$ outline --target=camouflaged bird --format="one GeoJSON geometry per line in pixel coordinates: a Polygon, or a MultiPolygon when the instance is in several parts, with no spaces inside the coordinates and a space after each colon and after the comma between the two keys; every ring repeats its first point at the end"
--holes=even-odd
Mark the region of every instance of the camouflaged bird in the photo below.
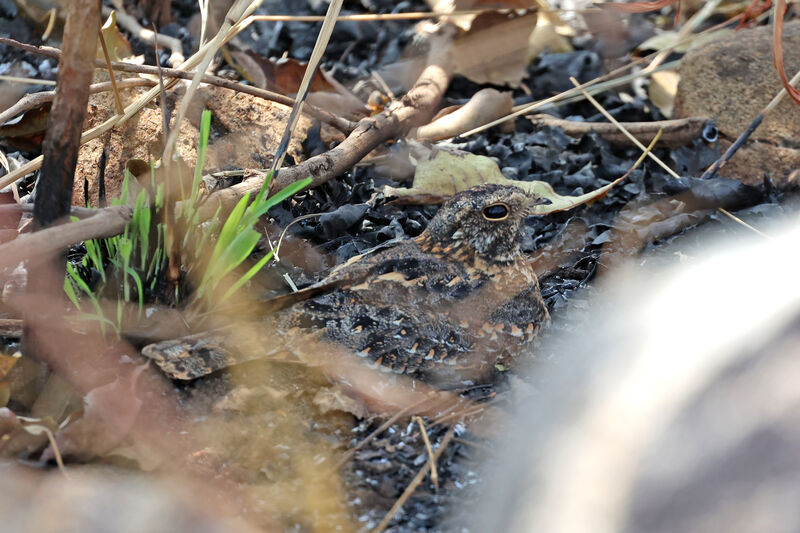
{"type": "Polygon", "coordinates": [[[225,334],[201,334],[147,346],[143,351],[173,377],[188,380],[235,363],[297,349],[305,335],[340,345],[377,369],[408,375],[438,385],[485,380],[497,364],[506,365],[531,343],[548,316],[532,266],[520,250],[519,241],[523,221],[538,200],[516,187],[490,184],[460,192],[446,202],[419,237],[355,257],[334,269],[321,281],[298,292],[267,302],[267,307],[280,309],[266,317],[259,327],[264,333],[256,348],[249,342],[248,353],[238,353],[225,334]]]}

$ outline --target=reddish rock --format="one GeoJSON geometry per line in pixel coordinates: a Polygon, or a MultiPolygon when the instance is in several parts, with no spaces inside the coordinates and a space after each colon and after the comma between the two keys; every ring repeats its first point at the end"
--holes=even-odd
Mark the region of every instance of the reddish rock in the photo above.
{"type": "MultiPolygon", "coordinates": [[[[723,152],[742,133],[782,87],[772,60],[772,36],[770,26],[740,32],[689,51],[681,63],[680,72],[681,78],[675,104],[675,117],[708,116],[716,120],[720,133],[720,141],[723,152]]],[[[759,184],[767,173],[781,188],[789,185],[788,177],[792,170],[800,168],[800,106],[787,97],[767,116],[746,145],[737,152],[720,174],[751,184],[759,184]]],[[[785,24],[783,46],[785,67],[789,78],[800,69],[800,21],[785,24]]]]}

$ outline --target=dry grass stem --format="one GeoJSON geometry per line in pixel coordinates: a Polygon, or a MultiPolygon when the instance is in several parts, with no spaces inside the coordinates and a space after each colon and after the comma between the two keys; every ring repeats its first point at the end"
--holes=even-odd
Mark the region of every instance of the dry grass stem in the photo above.
{"type": "Polygon", "coordinates": [[[123,106],[116,82],[115,75],[105,39],[101,31],[98,31],[98,39],[102,50],[109,75],[109,79],[113,92],[117,113],[120,114],[124,113],[124,106],[123,106]]]}
{"type": "Polygon", "coordinates": [[[308,94],[311,82],[324,53],[331,36],[338,15],[341,9],[343,0],[331,0],[324,21],[321,27],[309,60],[306,65],[303,77],[297,92],[297,97],[287,123],[286,128],[272,163],[272,170],[275,174],[281,166],[285,157],[289,143],[297,124],[304,106],[304,102],[308,94]]]}
{"type": "MultiPolygon", "coordinates": [[[[372,533],[379,533],[383,532],[393,517],[402,507],[417,487],[423,480],[430,468],[430,464],[428,461],[420,470],[410,483],[405,490],[382,520],[372,531],[372,533]]],[[[443,438],[433,457],[436,461],[448,445],[454,434],[455,426],[451,426],[443,438]]]]}
{"type": "MultiPolygon", "coordinates": [[[[585,98],[608,120],[613,124],[632,142],[642,151],[647,152],[647,148],[637,139],[608,112],[602,105],[580,86],[578,82],[574,77],[570,77],[570,79],[577,89],[581,91],[585,98]]],[[[676,179],[681,178],[678,174],[659,158],[654,154],[648,151],[647,155],[652,159],[669,174],[676,179]]]]}
{"type": "Polygon", "coordinates": [[[13,76],[0,75],[0,81],[10,82],[17,83],[22,83],[34,85],[39,85],[54,86],[57,84],[55,81],[13,76]]]}
{"type": "MultiPolygon", "coordinates": [[[[662,132],[660,143],[672,146],[690,144],[693,140],[702,137],[703,129],[712,119],[704,117],[688,117],[690,118],[644,122],[636,122],[620,123],[624,128],[632,134],[643,136],[648,140],[653,138],[657,133],[662,132]]],[[[578,137],[593,131],[610,143],[627,144],[627,139],[615,125],[608,123],[578,122],[561,119],[545,114],[529,117],[535,124],[560,127],[567,135],[578,137]]]]}
{"type": "Polygon", "coordinates": [[[431,473],[431,480],[437,493],[439,489],[439,483],[438,474],[434,457],[434,453],[431,445],[423,419],[419,416],[415,416],[414,419],[420,427],[421,434],[428,454],[428,461],[431,473]]]}

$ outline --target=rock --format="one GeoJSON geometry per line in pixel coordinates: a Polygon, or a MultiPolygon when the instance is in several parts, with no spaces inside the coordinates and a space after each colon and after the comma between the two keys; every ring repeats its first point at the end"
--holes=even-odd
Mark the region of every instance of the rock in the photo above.
{"type": "MultiPolygon", "coordinates": [[[[719,129],[721,147],[723,151],[742,133],[782,87],[772,60],[772,36],[770,26],[740,32],[689,51],[681,62],[680,71],[681,78],[675,104],[675,118],[694,116],[708,116],[715,120],[719,129]]],[[[792,170],[800,168],[800,107],[787,97],[767,116],[745,146],[741,148],[720,173],[724,176],[741,180],[749,184],[759,184],[767,173],[780,188],[790,184],[787,178],[792,170]]],[[[789,78],[800,68],[800,22],[791,22],[784,26],[783,48],[785,67],[789,78]]]]}

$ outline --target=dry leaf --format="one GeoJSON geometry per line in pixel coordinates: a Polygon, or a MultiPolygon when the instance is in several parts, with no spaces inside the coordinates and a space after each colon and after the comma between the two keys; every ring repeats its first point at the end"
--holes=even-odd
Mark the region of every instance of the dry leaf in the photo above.
{"type": "Polygon", "coordinates": [[[11,370],[19,359],[21,355],[18,351],[11,355],[0,354],[0,380],[3,380],[11,370]]]}
{"type": "Polygon", "coordinates": [[[29,110],[19,117],[11,120],[0,127],[0,138],[4,139],[4,144],[16,150],[29,151],[37,151],[41,150],[41,144],[43,140],[46,127],[52,102],[47,102],[39,107],[29,110]]]}
{"type": "Polygon", "coordinates": [[[563,196],[556,193],[548,183],[541,181],[524,182],[505,178],[496,163],[490,158],[456,150],[449,151],[440,149],[432,152],[430,156],[419,161],[411,188],[405,189],[385,187],[384,194],[388,197],[398,197],[397,203],[437,203],[454,194],[480,184],[491,183],[517,186],[530,194],[542,197],[550,203],[535,206],[531,214],[542,215],[567,210],[602,197],[614,186],[622,180],[624,176],[598,189],[577,197],[563,196]]]}
{"type": "MultiPolygon", "coordinates": [[[[121,61],[126,58],[133,56],[132,49],[130,43],[124,35],[118,29],[115,12],[113,10],[101,28],[101,33],[105,42],[109,57],[111,61],[121,61]]],[[[105,57],[100,43],[97,44],[97,57],[101,59],[105,57]]]]}
{"type": "MultiPolygon", "coordinates": [[[[296,95],[305,73],[307,62],[303,62],[290,58],[268,59],[250,50],[233,51],[232,55],[238,63],[243,75],[257,87],[274,91],[290,96],[296,95]]],[[[365,114],[364,104],[354,94],[318,66],[309,88],[307,102],[323,109],[336,109],[339,115],[352,117],[357,116],[359,112],[365,114]]]]}
{"type": "Polygon", "coordinates": [[[537,25],[529,39],[528,48],[528,63],[547,50],[552,53],[561,53],[574,51],[570,41],[563,35],[570,35],[574,33],[572,29],[554,12],[540,12],[538,15],[537,25]]]}
{"type": "Polygon", "coordinates": [[[429,124],[422,126],[411,132],[410,136],[422,140],[439,140],[452,137],[470,130],[478,126],[485,124],[510,113],[513,103],[512,92],[501,92],[494,89],[482,89],[473,95],[467,104],[457,106],[436,118],[429,124]]]}
{"type": "Polygon", "coordinates": [[[453,47],[454,68],[456,73],[463,75],[477,83],[517,86],[526,74],[526,69],[531,59],[546,49],[557,51],[565,51],[571,49],[568,42],[556,32],[552,17],[538,13],[528,13],[521,16],[511,13],[486,12],[478,15],[472,24],[470,31],[457,38],[453,47]]]}
{"type": "MultiPolygon", "coordinates": [[[[56,435],[56,441],[63,454],[76,455],[84,458],[104,455],[122,443],[129,435],[140,413],[143,402],[135,390],[141,374],[148,368],[149,363],[145,363],[130,371],[129,375],[117,377],[115,381],[92,390],[84,397],[85,405],[83,417],[69,425],[56,435]]],[[[49,448],[41,455],[44,460],[51,458],[54,451],[49,448]]]]}
{"type": "Polygon", "coordinates": [[[653,103],[662,113],[668,119],[672,117],[674,102],[677,92],[678,84],[680,77],[676,71],[672,70],[655,72],[651,77],[651,79],[648,90],[648,96],[653,103]]]}
{"type": "Polygon", "coordinates": [[[479,15],[475,20],[469,32],[459,37],[454,44],[452,52],[455,72],[464,76],[477,83],[491,83],[497,85],[517,86],[524,76],[528,61],[529,40],[537,24],[538,15],[534,13],[519,17],[492,12],[479,15]]]}

